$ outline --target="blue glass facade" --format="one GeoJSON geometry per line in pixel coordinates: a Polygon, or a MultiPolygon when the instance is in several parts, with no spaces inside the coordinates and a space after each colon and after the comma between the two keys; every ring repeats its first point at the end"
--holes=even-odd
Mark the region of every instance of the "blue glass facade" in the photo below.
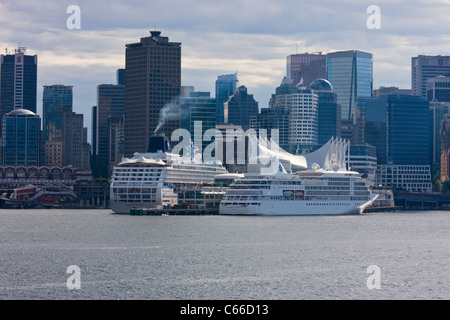
{"type": "Polygon", "coordinates": [[[237,79],[237,74],[230,74],[218,76],[215,84],[216,104],[216,123],[220,124],[225,122],[224,113],[224,103],[227,102],[230,97],[235,94],[237,87],[238,80],[237,79]]]}
{"type": "Polygon", "coordinates": [[[26,110],[18,109],[7,114],[3,119],[3,165],[18,166],[37,166],[40,164],[39,159],[40,135],[40,118],[35,114],[26,110]]]}
{"type": "Polygon", "coordinates": [[[386,148],[387,130],[386,132],[387,124],[386,114],[387,110],[387,94],[376,98],[362,98],[358,99],[358,104],[356,118],[358,142],[361,143],[366,143],[376,147],[377,157],[378,164],[386,164],[386,148]]]}
{"type": "Polygon", "coordinates": [[[387,116],[389,120],[388,134],[389,140],[387,141],[388,163],[399,164],[405,164],[426,165],[430,164],[430,120],[429,103],[424,99],[414,96],[392,96],[388,101],[388,112],[387,116]]]}
{"type": "Polygon", "coordinates": [[[337,96],[337,101],[341,106],[342,120],[354,120],[358,97],[371,97],[373,86],[373,58],[372,54],[355,50],[330,53],[327,54],[327,78],[331,83],[337,96]]]}
{"type": "MultiPolygon", "coordinates": [[[[103,84],[97,86],[97,139],[96,146],[97,144],[96,157],[99,164],[109,163],[111,159],[111,151],[114,146],[113,138],[111,133],[113,124],[120,122],[125,113],[125,86],[119,84],[115,85],[111,84],[103,84]]],[[[107,166],[101,166],[100,174],[103,176],[108,176],[108,170],[107,166]]]]}
{"type": "Polygon", "coordinates": [[[428,79],[426,83],[426,91],[427,95],[426,96],[428,101],[450,102],[450,76],[439,76],[437,77],[428,79]]]}
{"type": "Polygon", "coordinates": [[[362,142],[375,146],[377,151],[378,164],[415,165],[430,165],[430,116],[429,103],[423,98],[417,96],[401,95],[385,95],[375,98],[362,98],[358,100],[357,124],[360,129],[360,133],[362,142]]]}
{"type": "MultiPolygon", "coordinates": [[[[202,128],[202,137],[206,130],[215,128],[216,122],[216,117],[215,113],[216,109],[216,99],[210,97],[210,92],[192,92],[189,97],[183,97],[180,99],[181,107],[181,127],[189,131],[193,142],[198,142],[194,140],[194,128],[195,122],[201,122],[202,128]]],[[[204,141],[201,146],[196,146],[204,148],[212,142],[209,141],[204,141]]]]}
{"type": "Polygon", "coordinates": [[[310,86],[314,93],[316,93],[318,97],[318,144],[323,145],[329,141],[333,137],[341,137],[341,106],[337,102],[337,96],[333,89],[331,83],[324,79],[317,79],[312,82],[310,86]]]}
{"type": "Polygon", "coordinates": [[[74,109],[73,108],[73,93],[72,86],[58,85],[52,85],[48,86],[44,86],[43,95],[43,123],[44,139],[47,139],[48,135],[48,130],[47,125],[48,117],[49,113],[52,113],[56,108],[64,106],[69,106],[70,110],[74,109]]]}

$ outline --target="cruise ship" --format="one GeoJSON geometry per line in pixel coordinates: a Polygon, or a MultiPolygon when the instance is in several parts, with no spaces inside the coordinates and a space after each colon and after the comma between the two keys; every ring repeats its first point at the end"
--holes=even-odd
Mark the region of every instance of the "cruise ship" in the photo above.
{"type": "Polygon", "coordinates": [[[114,167],[111,178],[110,193],[110,199],[111,209],[116,213],[129,213],[132,208],[150,208],[160,209],[168,207],[172,207],[178,204],[178,191],[185,189],[193,189],[205,185],[212,185],[216,176],[228,173],[224,166],[220,163],[216,162],[207,163],[181,157],[180,155],[161,150],[154,151],[156,152],[139,153],[135,153],[133,158],[123,158],[121,162],[114,167]]]}
{"type": "Polygon", "coordinates": [[[360,214],[377,198],[377,194],[372,194],[365,182],[360,177],[359,173],[347,169],[345,165],[345,153],[349,144],[340,139],[331,139],[325,146],[313,153],[303,156],[292,155],[282,150],[275,155],[268,169],[260,164],[249,165],[249,171],[241,178],[237,178],[226,191],[220,205],[219,214],[228,215],[337,215],[360,214]]]}

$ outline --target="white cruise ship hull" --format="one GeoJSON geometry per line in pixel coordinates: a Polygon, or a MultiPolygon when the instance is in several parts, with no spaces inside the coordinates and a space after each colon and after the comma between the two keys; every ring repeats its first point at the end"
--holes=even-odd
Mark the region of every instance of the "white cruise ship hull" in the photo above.
{"type": "Polygon", "coordinates": [[[362,214],[366,208],[374,202],[378,195],[372,195],[368,201],[363,203],[359,202],[343,201],[328,202],[310,201],[282,201],[280,204],[280,201],[261,200],[260,203],[252,205],[241,204],[235,205],[220,205],[219,215],[256,215],[279,216],[312,215],[355,215],[362,214]]]}

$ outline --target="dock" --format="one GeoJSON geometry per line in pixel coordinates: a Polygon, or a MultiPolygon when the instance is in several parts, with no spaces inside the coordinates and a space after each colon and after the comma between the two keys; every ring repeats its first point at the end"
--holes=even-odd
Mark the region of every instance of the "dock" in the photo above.
{"type": "Polygon", "coordinates": [[[130,210],[130,215],[147,216],[176,216],[183,215],[187,216],[200,215],[219,215],[219,209],[157,209],[151,208],[153,209],[141,208],[135,208],[130,210]]]}
{"type": "Polygon", "coordinates": [[[364,213],[383,212],[389,212],[403,210],[404,208],[400,206],[387,206],[385,207],[369,207],[364,210],[364,213]]]}

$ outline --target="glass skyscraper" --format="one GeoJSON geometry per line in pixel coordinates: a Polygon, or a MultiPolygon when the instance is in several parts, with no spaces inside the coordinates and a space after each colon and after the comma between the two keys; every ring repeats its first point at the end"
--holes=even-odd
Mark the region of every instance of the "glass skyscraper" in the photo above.
{"type": "Polygon", "coordinates": [[[217,79],[215,85],[216,109],[216,120],[217,124],[225,123],[224,112],[224,103],[226,103],[230,97],[234,95],[236,91],[238,82],[237,75],[236,73],[234,74],[220,75],[217,79]]]}
{"type": "Polygon", "coordinates": [[[330,82],[324,79],[317,79],[312,82],[310,87],[318,97],[318,144],[323,145],[329,141],[332,137],[336,138],[341,136],[341,108],[337,101],[337,96],[330,82]]]}
{"type": "Polygon", "coordinates": [[[450,102],[430,101],[430,106],[431,136],[431,161],[433,172],[434,173],[438,170],[441,160],[441,137],[442,123],[445,115],[449,113],[450,106],[450,102]]]}
{"type": "Polygon", "coordinates": [[[430,143],[430,116],[429,103],[425,98],[409,95],[382,95],[377,98],[358,98],[357,126],[360,130],[359,137],[363,142],[376,147],[378,164],[375,183],[389,188],[414,192],[431,192],[430,143]]]}
{"type": "Polygon", "coordinates": [[[101,165],[106,163],[110,164],[113,150],[115,137],[112,136],[116,126],[120,125],[123,121],[125,105],[124,101],[125,97],[125,86],[120,84],[102,84],[97,86],[97,143],[96,158],[101,167],[99,167],[99,173],[103,176],[108,176],[107,166],[101,165]]]}
{"type": "Polygon", "coordinates": [[[189,93],[189,96],[182,96],[180,100],[181,108],[181,128],[188,130],[190,133],[192,141],[194,145],[203,151],[204,148],[212,142],[210,141],[201,141],[206,130],[215,128],[216,122],[216,117],[215,113],[216,109],[216,99],[210,97],[210,92],[196,92],[194,91],[189,93]],[[202,132],[201,130],[201,140],[199,141],[195,138],[195,123],[201,123],[202,132]],[[198,142],[202,145],[196,145],[198,142]]]}
{"type": "Polygon", "coordinates": [[[48,114],[53,112],[57,108],[67,106],[72,110],[73,108],[73,87],[69,85],[45,85],[43,91],[43,125],[44,139],[48,139],[48,127],[47,129],[48,114]]]}
{"type": "Polygon", "coordinates": [[[358,119],[357,117],[358,128],[361,128],[360,138],[362,143],[367,143],[376,147],[377,153],[378,164],[415,165],[430,165],[430,115],[429,102],[425,99],[421,97],[408,95],[383,95],[376,98],[360,98],[358,101],[358,119]]]}
{"type": "Polygon", "coordinates": [[[371,53],[354,50],[348,51],[340,51],[327,54],[327,79],[332,85],[337,96],[337,101],[341,106],[342,120],[354,120],[354,117],[357,105],[357,98],[362,97],[371,97],[373,86],[373,57],[371,53]]]}
{"type": "Polygon", "coordinates": [[[441,75],[434,78],[427,79],[426,84],[426,95],[427,99],[430,103],[431,127],[432,133],[431,158],[432,170],[434,174],[440,168],[441,157],[441,127],[444,116],[449,112],[450,104],[450,77],[441,75]]]}

